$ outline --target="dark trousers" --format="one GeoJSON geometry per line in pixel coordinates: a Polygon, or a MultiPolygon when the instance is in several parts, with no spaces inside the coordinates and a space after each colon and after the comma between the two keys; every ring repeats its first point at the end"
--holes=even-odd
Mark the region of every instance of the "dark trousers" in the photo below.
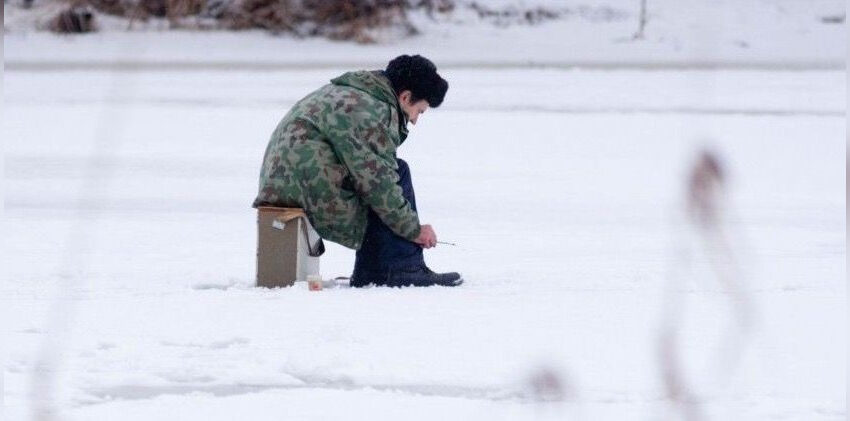
{"type": "MultiPolygon", "coordinates": [[[[396,269],[424,264],[423,250],[419,245],[397,235],[383,223],[376,213],[370,209],[368,213],[368,222],[362,246],[356,253],[356,257],[354,271],[355,277],[373,277],[377,276],[382,277],[388,272],[396,269]]],[[[415,197],[409,167],[405,161],[397,158],[399,179],[398,184],[403,189],[403,195],[410,203],[413,209],[416,210],[415,197]]]]}

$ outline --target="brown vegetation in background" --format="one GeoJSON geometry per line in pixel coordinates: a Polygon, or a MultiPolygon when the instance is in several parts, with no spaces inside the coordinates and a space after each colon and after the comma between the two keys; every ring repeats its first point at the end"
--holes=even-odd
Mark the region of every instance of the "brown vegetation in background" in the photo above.
{"type": "MultiPolygon", "coordinates": [[[[92,21],[100,14],[127,18],[129,30],[138,22],[146,22],[153,18],[166,20],[171,29],[217,29],[240,30],[256,29],[299,37],[323,37],[336,40],[347,40],[363,43],[372,43],[384,39],[411,36],[420,33],[409,17],[410,11],[420,11],[432,19],[455,12],[459,8],[468,9],[480,19],[498,26],[525,25],[536,25],[573,16],[592,21],[612,21],[628,18],[627,14],[607,6],[596,7],[582,6],[572,8],[539,6],[529,8],[515,5],[492,5],[487,2],[448,0],[54,0],[68,5],[63,20],[74,14],[70,10],[81,5],[92,7],[92,21]]],[[[56,30],[60,32],[76,32],[77,26],[72,25],[66,30],[64,26],[56,30]]],[[[34,0],[21,0],[23,7],[29,7],[34,0]]]]}
{"type": "Polygon", "coordinates": [[[70,8],[86,5],[101,13],[128,18],[130,28],[134,22],[145,21],[151,18],[166,18],[171,28],[222,29],[242,30],[251,29],[260,29],[278,33],[286,33],[301,37],[320,36],[337,40],[351,40],[361,43],[376,42],[374,31],[378,29],[395,29],[405,36],[413,35],[419,32],[408,18],[407,12],[416,9],[425,10],[430,17],[440,13],[448,13],[454,10],[454,0],[78,0],[70,8]]]}
{"type": "Polygon", "coordinates": [[[539,7],[524,10],[517,8],[495,8],[485,3],[481,4],[475,1],[470,4],[470,8],[478,14],[479,18],[493,21],[497,25],[504,26],[518,21],[530,24],[535,24],[549,20],[555,20],[561,18],[566,12],[562,10],[555,10],[539,7]]]}
{"type": "Polygon", "coordinates": [[[147,21],[150,17],[167,18],[170,26],[174,28],[181,27],[182,21],[186,17],[199,15],[206,6],[207,0],[84,0],[99,11],[106,14],[127,17],[130,21],[130,26],[137,21],[147,21]]]}
{"type": "Polygon", "coordinates": [[[371,29],[396,27],[404,30],[407,35],[416,34],[416,29],[407,18],[406,11],[413,6],[406,0],[352,0],[334,1],[312,0],[241,0],[228,9],[221,18],[222,24],[231,29],[241,29],[262,28],[276,33],[287,32],[299,36],[321,36],[338,40],[352,40],[362,43],[375,42],[373,36],[369,33],[371,29]]]}
{"type": "Polygon", "coordinates": [[[67,34],[92,32],[96,30],[93,12],[90,7],[83,3],[75,3],[70,6],[61,12],[47,23],[48,29],[54,32],[67,34]]]}

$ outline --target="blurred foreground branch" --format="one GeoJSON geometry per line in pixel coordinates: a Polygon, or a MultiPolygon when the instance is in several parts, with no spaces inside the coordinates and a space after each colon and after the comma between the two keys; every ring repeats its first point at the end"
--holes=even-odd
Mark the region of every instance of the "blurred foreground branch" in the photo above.
{"type": "MultiPolygon", "coordinates": [[[[695,252],[705,257],[712,278],[716,280],[729,298],[731,306],[731,325],[721,338],[718,366],[711,368],[724,380],[730,376],[743,349],[742,339],[751,332],[753,321],[753,304],[743,284],[743,277],[728,229],[728,223],[725,217],[725,192],[727,184],[727,177],[720,158],[712,152],[702,150],[687,177],[685,208],[688,225],[692,228],[694,249],[682,249],[675,263],[683,268],[690,265],[690,253],[695,252]]],[[[677,293],[688,278],[688,270],[680,270],[670,277],[665,293],[663,318],[658,340],[658,355],[665,392],[682,419],[693,421],[705,419],[700,404],[700,400],[685,369],[685,356],[678,346],[684,323],[685,297],[677,293]]]]}

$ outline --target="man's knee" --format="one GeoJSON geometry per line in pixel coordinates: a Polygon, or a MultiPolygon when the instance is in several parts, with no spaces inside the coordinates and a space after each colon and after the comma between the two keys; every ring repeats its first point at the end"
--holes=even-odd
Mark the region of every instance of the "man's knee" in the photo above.
{"type": "Polygon", "coordinates": [[[411,178],[410,177],[410,170],[408,164],[403,160],[399,158],[396,159],[398,167],[398,168],[397,172],[402,180],[411,178]]]}
{"type": "Polygon", "coordinates": [[[397,158],[398,171],[399,173],[403,172],[407,172],[409,171],[409,167],[407,163],[403,159],[397,158]]]}
{"type": "Polygon", "coordinates": [[[397,158],[398,172],[399,179],[398,184],[402,189],[404,198],[409,201],[413,209],[416,210],[415,196],[409,166],[404,160],[397,158]]]}

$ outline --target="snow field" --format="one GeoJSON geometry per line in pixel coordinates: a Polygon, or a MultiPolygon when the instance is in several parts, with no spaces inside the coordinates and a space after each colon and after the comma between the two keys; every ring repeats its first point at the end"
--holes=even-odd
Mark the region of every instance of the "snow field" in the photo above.
{"type": "MultiPolygon", "coordinates": [[[[51,328],[50,315],[57,293],[67,286],[74,301],[68,313],[56,394],[62,419],[231,419],[248,415],[254,419],[657,419],[669,414],[654,353],[664,289],[682,248],[699,251],[699,244],[680,216],[685,174],[696,152],[706,144],[722,157],[730,178],[729,220],[756,312],[757,324],[730,379],[717,375],[716,348],[729,322],[729,297],[704,263],[688,268],[675,294],[687,302],[682,345],[686,367],[712,419],[834,420],[846,416],[845,111],[844,72],[453,70],[445,74],[453,85],[444,107],[426,112],[399,153],[411,164],[422,221],[433,224],[440,238],[460,244],[425,253],[434,270],[461,270],[468,282],[460,289],[336,289],[315,293],[302,288],[263,290],[252,288],[255,240],[253,197],[262,153],[271,130],[291,103],[339,72],[331,69],[281,72],[7,72],[4,77],[5,278],[1,294],[7,322],[6,415],[25,420],[37,352],[51,328]],[[542,365],[559,374],[569,388],[567,402],[536,403],[527,378],[542,365]]],[[[324,276],[348,275],[354,254],[331,243],[321,265],[324,276]]]]}

